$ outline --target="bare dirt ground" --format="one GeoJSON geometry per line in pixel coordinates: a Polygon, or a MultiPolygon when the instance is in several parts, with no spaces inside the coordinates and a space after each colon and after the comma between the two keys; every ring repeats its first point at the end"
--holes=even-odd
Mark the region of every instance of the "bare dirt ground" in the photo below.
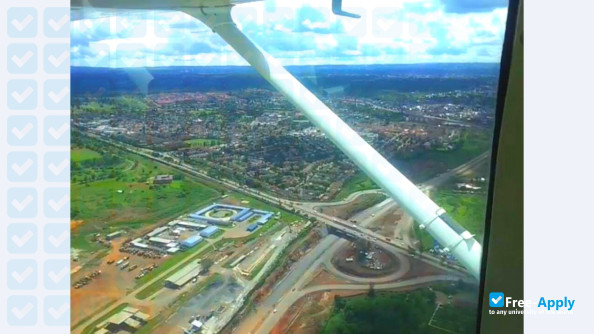
{"type": "Polygon", "coordinates": [[[394,238],[395,236],[396,227],[400,224],[404,214],[401,209],[397,209],[388,211],[376,217],[367,228],[375,232],[390,238],[394,238]]]}
{"type": "Polygon", "coordinates": [[[320,269],[313,278],[305,287],[309,287],[318,285],[341,284],[345,284],[350,283],[345,280],[338,278],[334,276],[330,273],[323,269],[320,269]]]}
{"type": "Polygon", "coordinates": [[[449,273],[446,271],[438,268],[428,264],[415,258],[409,258],[410,264],[410,270],[399,279],[404,280],[409,279],[417,277],[439,275],[446,275],[449,273]]]}
{"type": "Polygon", "coordinates": [[[234,227],[230,228],[229,230],[225,231],[224,237],[227,238],[242,238],[247,236],[251,234],[253,232],[249,232],[245,229],[250,225],[245,223],[239,223],[234,227]]]}
{"type": "Polygon", "coordinates": [[[379,203],[384,200],[387,196],[380,194],[372,193],[370,194],[363,194],[357,197],[352,201],[347,204],[337,205],[330,205],[320,206],[317,210],[322,213],[328,215],[342,219],[348,219],[358,213],[374,205],[379,203]]]}
{"type": "Polygon", "coordinates": [[[71,315],[71,322],[73,325],[87,317],[94,314],[97,310],[107,305],[116,301],[126,294],[128,290],[132,290],[136,282],[135,277],[139,272],[141,268],[155,263],[159,265],[164,262],[168,258],[154,259],[149,259],[126,253],[121,253],[119,250],[125,239],[122,238],[112,242],[112,247],[108,255],[97,260],[98,264],[86,266],[71,276],[71,284],[95,271],[100,270],[101,274],[92,280],[89,284],[78,289],[71,288],[71,305],[73,305],[71,315]],[[107,261],[112,260],[116,261],[129,255],[130,266],[122,270],[114,265],[115,263],[108,265],[107,261]],[[128,269],[136,264],[138,267],[132,271],[128,269]]]}
{"type": "Polygon", "coordinates": [[[358,255],[355,243],[348,243],[348,244],[340,248],[332,258],[332,264],[340,271],[354,276],[363,277],[379,277],[388,275],[395,272],[400,268],[400,264],[397,258],[392,254],[379,247],[372,245],[370,246],[369,250],[375,252],[374,259],[381,264],[382,268],[381,270],[373,269],[362,266],[357,260],[358,255]],[[347,258],[354,259],[351,261],[347,261],[347,258]]]}

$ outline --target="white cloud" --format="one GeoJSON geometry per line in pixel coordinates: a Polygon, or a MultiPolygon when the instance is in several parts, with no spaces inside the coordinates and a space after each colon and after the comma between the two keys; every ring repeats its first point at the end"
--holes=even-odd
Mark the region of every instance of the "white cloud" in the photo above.
{"type": "MultiPolygon", "coordinates": [[[[506,8],[490,9],[484,6],[466,5],[465,1],[436,0],[366,1],[344,0],[344,9],[362,15],[361,20],[339,17],[331,13],[329,1],[309,0],[300,1],[284,0],[269,0],[265,2],[248,3],[234,8],[233,15],[241,29],[259,45],[286,65],[303,64],[409,63],[422,62],[499,62],[505,27],[506,8]]],[[[117,18],[96,18],[74,22],[72,26],[72,65],[121,66],[129,63],[138,66],[197,65],[246,65],[245,61],[223,41],[200,22],[186,14],[178,12],[149,12],[119,13],[117,18]]]]}

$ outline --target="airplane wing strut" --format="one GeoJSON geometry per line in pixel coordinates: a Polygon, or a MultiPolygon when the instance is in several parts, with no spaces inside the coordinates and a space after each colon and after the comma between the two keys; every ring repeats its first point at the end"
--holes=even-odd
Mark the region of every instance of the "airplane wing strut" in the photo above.
{"type": "Polygon", "coordinates": [[[238,29],[231,16],[231,6],[219,7],[183,8],[181,10],[203,22],[219,35],[232,47],[265,79],[278,90],[313,123],[378,185],[382,188],[414,218],[416,222],[454,255],[475,278],[479,279],[482,251],[482,247],[467,230],[461,227],[427,196],[351,128],[338,116],[282,66],[277,60],[258,47],[238,29]]]}

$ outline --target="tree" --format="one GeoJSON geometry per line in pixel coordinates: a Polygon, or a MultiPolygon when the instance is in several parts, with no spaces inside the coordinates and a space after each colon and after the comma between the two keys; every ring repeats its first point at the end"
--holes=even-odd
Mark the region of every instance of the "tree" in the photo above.
{"type": "Polygon", "coordinates": [[[368,293],[367,291],[367,296],[371,298],[375,297],[374,283],[370,283],[369,286],[368,293]]]}
{"type": "Polygon", "coordinates": [[[210,268],[213,264],[214,262],[213,260],[209,258],[206,258],[200,261],[201,264],[203,272],[208,272],[210,268]]]}

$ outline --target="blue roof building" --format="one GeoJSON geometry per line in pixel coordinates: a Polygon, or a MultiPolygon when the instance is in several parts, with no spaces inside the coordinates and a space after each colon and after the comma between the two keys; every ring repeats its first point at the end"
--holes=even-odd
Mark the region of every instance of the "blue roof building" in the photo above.
{"type": "Polygon", "coordinates": [[[258,228],[260,226],[257,224],[251,224],[253,225],[249,225],[247,229],[248,232],[252,232],[258,228]]]}
{"type": "Polygon", "coordinates": [[[207,238],[211,236],[216,233],[219,229],[218,227],[214,226],[209,226],[200,232],[200,236],[207,238]]]}
{"type": "Polygon", "coordinates": [[[201,234],[196,234],[192,236],[191,236],[186,239],[181,243],[183,247],[189,248],[193,247],[202,241],[204,239],[199,235],[201,234]]]}

